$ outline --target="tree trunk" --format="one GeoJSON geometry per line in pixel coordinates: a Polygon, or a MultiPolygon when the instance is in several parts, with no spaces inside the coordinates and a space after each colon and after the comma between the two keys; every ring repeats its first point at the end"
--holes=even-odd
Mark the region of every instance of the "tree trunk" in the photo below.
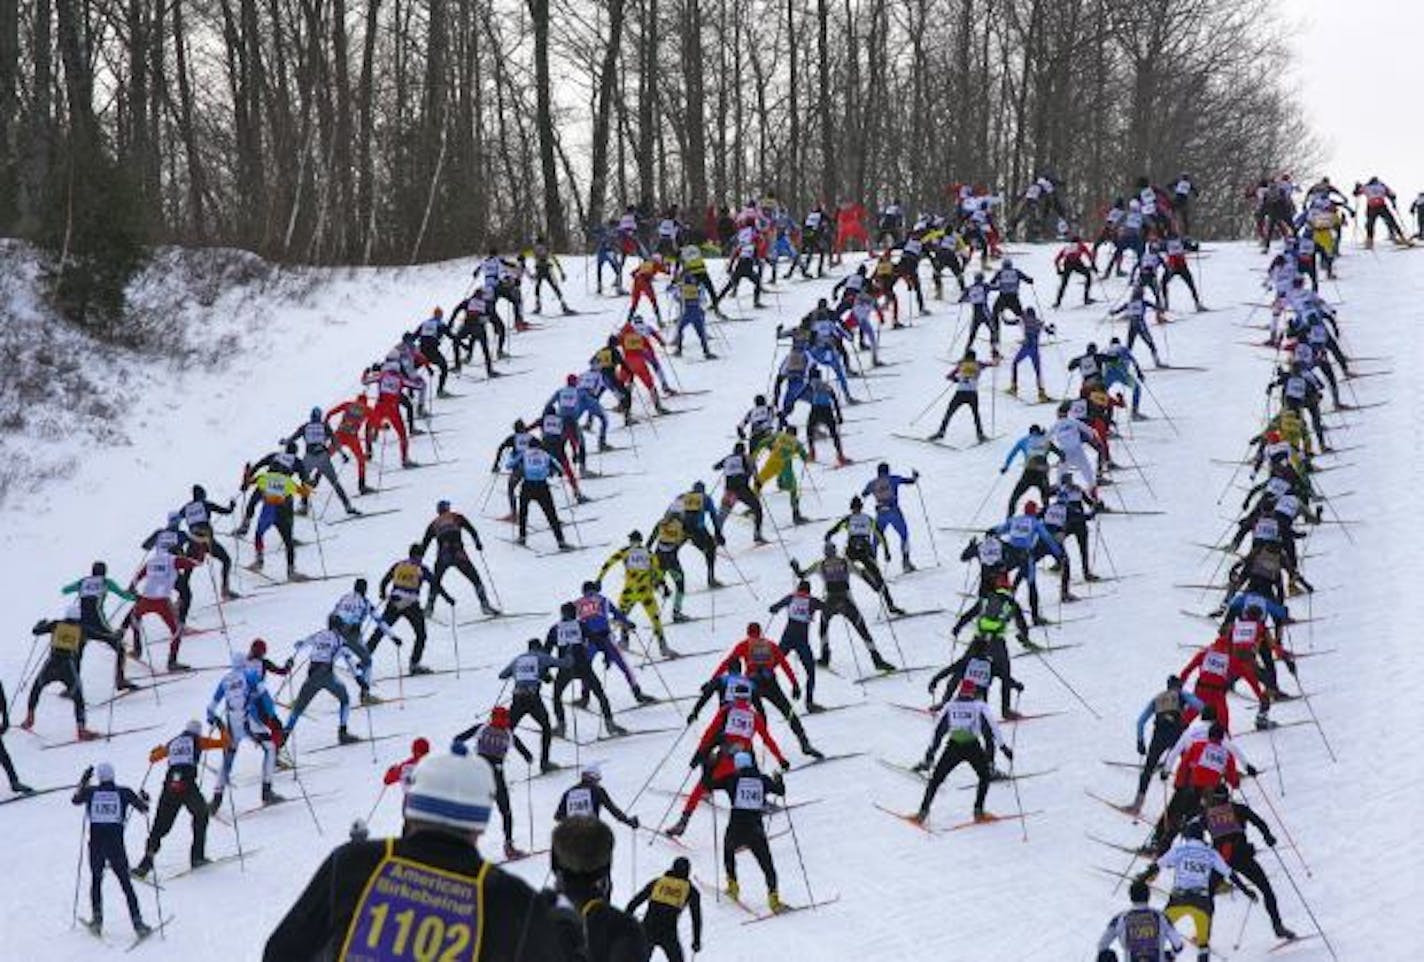
{"type": "Polygon", "coordinates": [[[705,98],[703,75],[702,17],[699,0],[684,0],[684,21],[682,29],[683,52],[683,78],[685,89],[685,111],[684,124],[686,133],[685,176],[688,187],[686,195],[689,209],[685,215],[696,224],[702,216],[707,205],[705,98]]]}
{"type": "Polygon", "coordinates": [[[544,199],[544,219],[549,245],[556,250],[568,250],[567,222],[560,194],[552,101],[549,59],[549,0],[527,0],[534,34],[536,121],[544,199]]]}
{"type": "Polygon", "coordinates": [[[833,122],[830,52],[828,39],[830,14],[828,0],[817,0],[818,29],[817,33],[819,85],[818,113],[821,130],[821,167],[820,202],[828,206],[836,204],[838,195],[837,155],[833,122]]]}
{"type": "Polygon", "coordinates": [[[604,219],[608,177],[608,152],[611,117],[623,31],[625,0],[608,0],[609,38],[604,50],[599,76],[591,144],[591,174],[587,212],[588,222],[585,226],[590,231],[598,228],[604,219]]]}

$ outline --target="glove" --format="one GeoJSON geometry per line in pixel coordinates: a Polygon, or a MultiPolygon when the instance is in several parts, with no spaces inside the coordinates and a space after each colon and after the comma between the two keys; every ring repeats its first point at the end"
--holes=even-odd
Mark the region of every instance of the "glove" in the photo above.
{"type": "Polygon", "coordinates": [[[999,468],[999,474],[1004,475],[1007,471],[1007,466],[1006,466],[999,468]]]}
{"type": "Polygon", "coordinates": [[[1255,777],[1260,773],[1253,764],[1248,764],[1246,767],[1246,774],[1250,777],[1255,777]]]}
{"type": "Polygon", "coordinates": [[[138,793],[139,798],[145,802],[150,801],[150,796],[146,789],[141,788],[138,793]]]}
{"type": "Polygon", "coordinates": [[[790,762],[783,758],[780,762],[780,767],[782,772],[788,771],[790,768],[790,762]]]}
{"type": "Polygon", "coordinates": [[[694,940],[692,943],[692,950],[694,954],[701,952],[701,944],[699,940],[694,940]]]}
{"type": "MultiPolygon", "coordinates": [[[[697,716],[695,712],[691,712],[687,717],[687,723],[690,727],[695,721],[697,716]]],[[[696,762],[695,756],[693,761],[696,762]]]]}
{"type": "Polygon", "coordinates": [[[802,693],[801,688],[798,683],[792,686],[792,699],[799,699],[802,693]]]}
{"type": "Polygon", "coordinates": [[[926,690],[930,694],[932,697],[937,687],[935,682],[932,678],[931,681],[927,683],[926,690]]]}
{"type": "Polygon", "coordinates": [[[481,553],[484,551],[482,542],[476,539],[475,544],[476,550],[481,553]]]}
{"type": "Polygon", "coordinates": [[[629,820],[628,824],[632,829],[636,830],[640,828],[640,819],[636,816],[632,816],[629,820]]]}
{"type": "Polygon", "coordinates": [[[228,509],[232,511],[235,507],[236,502],[235,498],[230,498],[228,504],[228,509]]]}
{"type": "Polygon", "coordinates": [[[918,481],[920,474],[916,468],[912,472],[912,480],[918,481]]]}
{"type": "Polygon", "coordinates": [[[284,670],[290,671],[294,664],[294,660],[289,657],[284,663],[284,670]]]}
{"type": "Polygon", "coordinates": [[[1011,761],[1014,759],[1014,751],[1008,746],[1004,745],[1000,747],[1004,755],[1011,761]]]}
{"type": "Polygon", "coordinates": [[[1268,847],[1274,848],[1277,844],[1277,840],[1275,836],[1271,834],[1265,834],[1264,839],[1268,847]]]}
{"type": "Polygon", "coordinates": [[[718,546],[725,546],[726,543],[725,536],[719,533],[715,537],[715,541],[718,546]]]}
{"type": "Polygon", "coordinates": [[[1159,780],[1164,782],[1168,779],[1168,774],[1165,767],[1159,766],[1157,772],[1159,780]]]}
{"type": "Polygon", "coordinates": [[[1145,743],[1140,738],[1136,744],[1137,753],[1140,755],[1146,755],[1147,751],[1145,743]]]}
{"type": "Polygon", "coordinates": [[[93,765],[86,767],[81,776],[81,783],[87,783],[92,779],[94,772],[93,765]]]}
{"type": "Polygon", "coordinates": [[[220,726],[220,722],[218,717],[214,711],[208,710],[206,717],[207,723],[211,726],[220,726]]]}
{"type": "Polygon", "coordinates": [[[1252,902],[1256,902],[1259,898],[1258,894],[1253,888],[1243,885],[1238,885],[1238,890],[1252,902]]]}

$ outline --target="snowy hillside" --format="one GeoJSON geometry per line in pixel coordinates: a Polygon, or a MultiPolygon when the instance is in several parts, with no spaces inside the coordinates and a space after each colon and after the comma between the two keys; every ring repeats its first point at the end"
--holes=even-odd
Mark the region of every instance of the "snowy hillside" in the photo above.
{"type": "MultiPolygon", "coordinates": [[[[787,775],[796,831],[772,841],[784,899],[839,901],[753,926],[736,906],[705,899],[704,960],[826,959],[1089,960],[1104,921],[1127,902],[1095,865],[1125,871],[1130,857],[1087,837],[1137,844],[1146,829],[1084,793],[1130,801],[1136,775],[1102,760],[1134,760],[1133,724],[1143,705],[1213,632],[1202,613],[1218,600],[1175,585],[1220,580],[1214,543],[1236,516],[1246,478],[1231,467],[1260,425],[1271,354],[1258,348],[1263,258],[1253,245],[1215,245],[1194,264],[1210,313],[1177,312],[1175,323],[1154,330],[1166,360],[1207,370],[1148,372],[1150,421],[1124,424],[1123,453],[1142,469],[1117,471],[1110,504],[1165,513],[1102,519],[1096,568],[1122,578],[1093,586],[1086,601],[1059,607],[1055,577],[1042,577],[1049,642],[1068,647],[1041,660],[1014,650],[1024,712],[1051,714],[1012,728],[1017,771],[1044,775],[991,787],[988,809],[1028,819],[929,835],[879,810],[914,811],[922,786],[876,760],[911,763],[926,749],[930,719],[895,705],[926,705],[926,670],[859,684],[843,627],[832,632],[835,672],[818,678],[818,701],[848,709],[805,719],[812,741],[826,753],[864,753],[787,775]]],[[[544,617],[463,626],[452,639],[448,606],[438,608],[426,662],[463,672],[404,680],[405,701],[353,714],[353,731],[384,740],[306,757],[302,780],[321,830],[300,801],[240,819],[248,859],[164,883],[161,899],[174,924],[136,952],[156,960],[251,960],[323,856],[377,800],[384,766],[403,758],[414,734],[440,742],[482,717],[501,688],[493,672],[538,635],[633,527],[648,532],[670,500],[701,478],[711,485],[753,395],[769,388],[775,325],[795,323],[834,282],[783,282],[759,312],[744,293],[737,323],[717,324],[716,362],[694,349],[674,364],[677,384],[696,392],[667,402],[682,413],[610,432],[621,451],[590,457],[589,504],[576,509],[575,541],[612,546],[544,558],[511,544],[492,453],[516,416],[532,417],[622,317],[625,301],[593,296],[581,261],[569,261],[568,302],[584,312],[513,337],[512,376],[492,384],[470,373],[451,382],[459,397],[436,402],[438,434],[412,439],[412,457],[434,465],[402,473],[392,444],[381,477],[390,490],[358,503],[389,514],[334,526],[298,519],[301,570],[379,578],[447,498],[479,527],[502,606],[544,617]]],[[[1410,552],[1420,532],[1406,499],[1424,464],[1411,438],[1424,396],[1404,372],[1423,359],[1416,307],[1424,296],[1424,255],[1351,249],[1321,293],[1339,305],[1347,352],[1369,358],[1347,391],[1381,407],[1327,416],[1341,449],[1317,480],[1348,525],[1322,524],[1309,538],[1304,569],[1320,592],[1296,603],[1314,619],[1290,630],[1305,687],[1338,763],[1311,724],[1241,737],[1241,747],[1267,772],[1246,796],[1298,846],[1279,849],[1342,960],[1408,958],[1424,881],[1416,870],[1421,780],[1416,629],[1424,612],[1410,552]]],[[[18,731],[26,692],[16,690],[35,621],[64,610],[58,589],[102,557],[122,582],[142,556],[137,544],[202,482],[216,501],[235,493],[241,470],[318,406],[349,396],[360,370],[438,303],[449,309],[467,289],[471,262],[404,270],[336,272],[315,282],[302,306],[267,307],[259,297],[193,308],[196,317],[241,316],[247,353],[220,370],[143,375],[143,388],[116,401],[128,447],[71,438],[82,468],[72,479],[11,500],[0,515],[6,605],[0,663],[14,725],[5,739],[23,778],[38,788],[71,783],[87,763],[109,759],[127,785],[143,779],[149,749],[201,714],[220,673],[212,670],[90,710],[96,730],[162,726],[93,745],[43,749],[74,736],[70,708],[53,687],[42,697],[34,735],[18,731]]],[[[983,411],[993,442],[976,448],[965,411],[949,429],[953,451],[891,436],[930,433],[944,406],[910,423],[939,392],[966,330],[953,303],[931,301],[931,313],[883,336],[885,367],[851,389],[872,403],[846,408],[846,469],[829,469],[829,443],[808,475],[802,510],[825,523],[792,528],[786,496],[766,491],[787,551],[805,565],[820,555],[820,536],[885,459],[898,472],[920,471],[925,511],[912,489],[904,501],[918,573],[892,566],[892,589],[903,608],[945,612],[870,627],[893,663],[941,667],[972,570],[957,560],[971,526],[997,519],[1017,471],[997,473],[1011,441],[1053,411],[1006,397],[1002,368],[984,376],[983,411]]],[[[103,957],[91,935],[70,926],[81,815],[59,793],[0,807],[10,866],[0,877],[5,958],[58,960],[103,957]]],[[[720,578],[748,582],[708,593],[701,558],[684,549],[692,623],[668,628],[672,647],[698,655],[641,670],[644,689],[659,696],[693,694],[716,658],[795,583],[780,546],[751,547],[750,524],[730,519],[720,578]]],[[[632,809],[650,826],[668,809],[709,711],[684,734],[685,703],[620,714],[626,726],[664,732],[581,747],[556,740],[555,761],[601,758],[608,792],[624,805],[668,757],[632,809]]],[[[294,640],[317,629],[348,578],[272,588],[241,571],[243,599],[224,607],[234,646],[262,635],[281,661],[294,640]]],[[[1328,960],[1320,938],[1280,950],[1259,908],[1232,952],[1247,904],[1239,896],[1218,901],[1216,951],[1238,959],[1328,960]]],[[[1047,312],[1059,335],[1044,355],[1048,392],[1064,392],[1066,359],[1111,336],[1101,305],[1047,312]]],[[[620,903],[684,850],[663,839],[619,827],[615,894],[620,903]]],[[[517,843],[543,849],[568,772],[512,785],[517,843]]],[[[930,823],[943,830],[970,817],[972,776],[961,768],[939,794],[930,823]]],[[[320,695],[297,730],[297,756],[335,741],[334,703],[320,695]]],[[[685,836],[698,878],[717,875],[712,820],[704,809],[685,836]]],[[[1262,855],[1289,924],[1301,935],[1315,930],[1275,858],[1262,855]]],[[[85,688],[92,703],[111,695],[112,656],[96,645],[85,658],[85,688]]],[[[1016,255],[1046,306],[1056,286],[1049,247],[1016,255]]],[[[205,668],[227,662],[224,635],[214,631],[185,641],[184,660],[205,668]]],[[[188,822],[182,815],[159,857],[159,878],[186,865],[188,822]]],[[[193,627],[218,625],[207,574],[196,573],[193,627]]],[[[238,807],[256,805],[257,754],[239,753],[238,807]]],[[[110,939],[128,945],[119,891],[107,881],[110,939]]],[[[389,792],[372,820],[373,834],[398,830],[400,804],[389,792]]],[[[740,878],[749,903],[765,905],[760,874],[744,854],[740,878]]],[[[236,851],[231,828],[211,823],[209,857],[236,851]]],[[[510,866],[534,886],[545,881],[545,855],[510,866]]],[[[461,621],[478,611],[468,584],[451,577],[461,621]]],[[[772,730],[795,763],[795,740],[773,709],[772,730]]],[[[1272,709],[1282,723],[1309,718],[1304,701],[1272,709]]],[[[395,648],[382,644],[376,675],[395,674],[395,648]]],[[[615,709],[633,704],[625,684],[609,676],[615,709]]],[[[503,841],[496,819],[481,848],[496,859],[503,841]]],[[[144,830],[137,820],[127,830],[131,858],[138,859],[144,830]]],[[[1238,701],[1235,728],[1248,732],[1252,714],[1238,701]]],[[[295,798],[299,786],[283,772],[276,789],[295,798]]],[[[542,530],[530,542],[542,552],[553,546],[542,530]]]]}

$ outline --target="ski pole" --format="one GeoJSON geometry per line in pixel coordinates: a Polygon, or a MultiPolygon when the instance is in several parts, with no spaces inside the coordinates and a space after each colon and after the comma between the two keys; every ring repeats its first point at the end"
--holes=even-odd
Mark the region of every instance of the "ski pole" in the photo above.
{"type": "MultiPolygon", "coordinates": [[[[1021,825],[1021,841],[1028,843],[1027,823],[1022,804],[1020,787],[1015,773],[1016,757],[1010,757],[1009,777],[1014,793],[1018,818],[1021,825]]],[[[1016,739],[1020,725],[1015,725],[1010,741],[1010,750],[1014,751],[1016,747],[1016,739]]],[[[1015,692],[1015,711],[1017,712],[1021,704],[1021,689],[1015,692]]],[[[992,768],[993,758],[988,761],[992,768]]]]}
{"type": "Polygon", "coordinates": [[[1048,658],[1035,647],[1029,647],[1030,652],[1036,656],[1048,670],[1089,712],[1096,720],[1102,720],[1102,717],[1083,697],[1057,670],[1053,668],[1048,658]]]}
{"type": "Polygon", "coordinates": [[[492,571],[482,547],[476,551],[481,563],[485,567],[486,578],[490,586],[491,591],[500,609],[505,607],[492,574],[492,571]]]}
{"type": "Polygon", "coordinates": [[[952,384],[945,388],[928,403],[910,423],[912,426],[916,424],[931,410],[954,388],[952,384]]]}
{"type": "MultiPolygon", "coordinates": [[[[1270,849],[1276,857],[1285,875],[1311,920],[1332,958],[1338,961],[1339,957],[1329,939],[1320,924],[1313,910],[1279,852],[1274,847],[1270,849]]],[[[1310,877],[1309,869],[1306,874],[1310,877]]]]}
{"type": "Polygon", "coordinates": [[[643,784],[635,794],[627,806],[630,810],[651,784],[652,781],[676,749],[682,738],[691,727],[689,722],[682,729],[653,769],[643,784]]]}
{"type": "Polygon", "coordinates": [[[799,843],[799,837],[790,810],[790,804],[783,792],[782,798],[783,804],[783,811],[786,815],[798,861],[806,887],[810,907],[814,910],[817,905],[809,878],[809,874],[805,864],[802,849],[799,843]]]}
{"type": "MultiPolygon", "coordinates": [[[[719,840],[717,829],[717,808],[714,800],[710,799],[711,823],[713,842],[713,851],[715,898],[719,903],[721,898],[720,863],[718,850],[719,840]]],[[[735,852],[731,856],[735,860],[735,852]]],[[[731,879],[729,874],[729,889],[731,879]]]]}
{"type": "Polygon", "coordinates": [[[1233,946],[1233,951],[1239,950],[1244,938],[1244,933],[1253,908],[1256,904],[1256,900],[1248,900],[1246,910],[1243,916],[1240,928],[1233,946]]]}
{"type": "Polygon", "coordinates": [[[737,562],[734,556],[724,548],[720,548],[719,552],[732,566],[738,577],[753,597],[757,602],[761,602],[761,597],[756,591],[752,583],[746,576],[743,570],[737,562]]]}
{"type": "Polygon", "coordinates": [[[78,906],[80,891],[80,882],[82,871],[85,846],[87,838],[88,820],[87,815],[81,814],[81,834],[76,865],[74,891],[72,909],[71,930],[78,922],[78,906]]]}
{"type": "MultiPolygon", "coordinates": [[[[1270,799],[1267,791],[1262,787],[1259,794],[1270,810],[1273,817],[1295,853],[1306,873],[1308,878],[1313,878],[1313,873],[1305,859],[1302,852],[1278,810],[1270,799]]],[[[1256,780],[1259,786],[1259,776],[1249,776],[1256,780]]]]}
{"type": "Polygon", "coordinates": [[[211,565],[205,565],[209,571],[210,579],[215,599],[215,606],[218,614],[221,632],[228,647],[230,657],[234,651],[227,624],[223,604],[223,598],[211,565]]]}
{"type": "Polygon", "coordinates": [[[932,552],[936,567],[940,566],[941,562],[934,533],[934,527],[928,515],[926,502],[921,487],[916,483],[914,487],[922,508],[922,513],[926,523],[928,537],[932,547],[932,552]]]}
{"type": "MultiPolygon", "coordinates": [[[[681,798],[688,781],[693,775],[694,769],[690,768],[676,791],[670,799],[667,807],[657,823],[657,827],[651,834],[648,845],[652,845],[656,835],[662,833],[662,828],[675,805],[681,798]]],[[[648,781],[651,782],[651,774],[648,781]]],[[[634,799],[636,802],[637,795],[634,799]]]]}
{"type": "MultiPolygon", "coordinates": [[[[320,822],[316,815],[309,796],[301,779],[299,768],[293,751],[293,762],[292,771],[295,783],[302,796],[307,809],[317,830],[319,836],[324,835],[320,822]]],[[[234,825],[236,825],[236,815],[234,815],[234,825]]]]}
{"type": "MultiPolygon", "coordinates": [[[[152,868],[151,874],[155,900],[156,924],[161,938],[166,940],[166,926],[162,906],[161,897],[162,887],[156,864],[152,868]]],[[[152,827],[148,812],[144,810],[143,815],[147,832],[151,835],[152,827]]]]}
{"type": "Polygon", "coordinates": [[[235,803],[235,792],[228,792],[229,810],[231,815],[235,841],[239,857],[240,870],[245,874],[245,852],[241,838],[239,822],[239,815],[235,803]]]}
{"type": "Polygon", "coordinates": [[[997,472],[990,486],[970,517],[968,521],[972,524],[982,511],[992,496],[998,485],[1000,480],[1004,475],[997,472]]]}
{"type": "Polygon", "coordinates": [[[387,790],[389,786],[383,782],[381,789],[375,801],[371,807],[366,818],[367,824],[371,821],[384,798],[387,790]]]}
{"type": "Polygon", "coordinates": [[[450,625],[456,664],[456,676],[459,680],[461,673],[461,663],[457,625],[456,612],[452,607],[450,625]]]}

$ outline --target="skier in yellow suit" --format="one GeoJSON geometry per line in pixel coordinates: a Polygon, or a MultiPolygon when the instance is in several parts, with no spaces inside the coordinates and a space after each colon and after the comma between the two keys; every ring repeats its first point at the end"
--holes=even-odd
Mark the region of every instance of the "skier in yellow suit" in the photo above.
{"type": "Polygon", "coordinates": [[[792,508],[793,524],[803,524],[808,520],[800,512],[799,486],[796,471],[795,459],[799,457],[804,464],[808,459],[808,452],[798,439],[796,426],[787,425],[785,429],[770,436],[753,453],[754,459],[760,448],[768,451],[767,459],[758,472],[754,486],[758,495],[767,481],[775,476],[778,489],[789,492],[792,508]]]}
{"type": "Polygon", "coordinates": [[[664,580],[664,571],[658,560],[645,545],[641,531],[635,530],[629,533],[627,546],[615,552],[603,563],[596,577],[600,582],[611,568],[621,563],[624,570],[624,584],[618,600],[618,608],[631,615],[634,606],[641,604],[648,617],[662,657],[668,658],[677,657],[666,641],[660,614],[660,606],[656,596],[660,589],[665,595],[668,590],[664,580]]]}

